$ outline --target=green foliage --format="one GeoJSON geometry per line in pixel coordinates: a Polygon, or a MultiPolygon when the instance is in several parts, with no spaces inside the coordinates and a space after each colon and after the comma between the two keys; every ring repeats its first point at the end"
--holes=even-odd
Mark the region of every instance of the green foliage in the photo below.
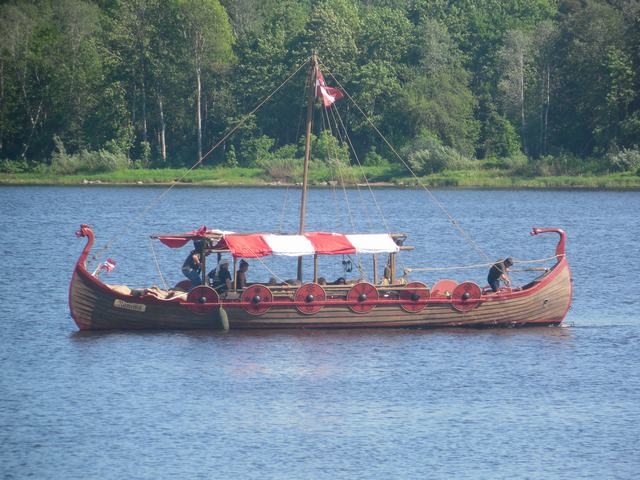
{"type": "Polygon", "coordinates": [[[84,150],[72,155],[54,155],[50,168],[54,174],[69,175],[79,173],[99,173],[114,172],[120,170],[127,169],[130,165],[129,161],[123,154],[113,153],[103,149],[96,152],[91,152],[84,150]]]}
{"type": "Polygon", "coordinates": [[[527,157],[521,153],[518,153],[510,157],[490,157],[480,162],[481,169],[489,171],[496,170],[502,170],[509,174],[518,175],[526,173],[530,163],[527,157]]]}
{"type": "Polygon", "coordinates": [[[602,164],[592,158],[584,159],[569,153],[564,153],[554,156],[545,156],[530,161],[525,165],[512,171],[514,174],[528,177],[569,176],[584,174],[595,174],[602,173],[602,164]]]}
{"type": "Polygon", "coordinates": [[[299,158],[303,155],[303,151],[301,151],[297,145],[292,144],[288,144],[281,147],[272,153],[274,158],[299,158]]]}
{"type": "Polygon", "coordinates": [[[322,161],[328,165],[335,167],[344,167],[349,165],[349,150],[348,145],[342,143],[328,131],[324,130],[320,135],[312,139],[312,146],[311,148],[313,159],[322,161]]]}
{"type": "Polygon", "coordinates": [[[606,158],[610,166],[612,171],[623,172],[640,172],[640,150],[637,145],[633,148],[629,149],[623,149],[617,152],[606,155],[606,158]]]}
{"type": "Polygon", "coordinates": [[[257,137],[251,137],[245,138],[240,147],[240,151],[238,161],[241,166],[248,167],[262,166],[270,157],[270,150],[273,148],[274,140],[265,135],[257,137]]]}
{"type": "Polygon", "coordinates": [[[370,151],[365,155],[363,162],[363,166],[376,167],[384,167],[389,165],[388,160],[383,157],[377,152],[375,147],[372,147],[370,151]]]}
{"type": "Polygon", "coordinates": [[[239,166],[236,153],[235,150],[235,146],[231,145],[228,150],[225,157],[225,165],[229,168],[234,168],[239,166]]]}
{"type": "MultiPolygon", "coordinates": [[[[305,61],[315,49],[328,82],[344,88],[357,105],[346,99],[336,105],[347,126],[350,141],[365,165],[383,165],[384,142],[371,133],[370,121],[396,146],[410,143],[424,131],[430,132],[437,147],[413,155],[422,172],[452,168],[455,156],[496,158],[495,163],[508,164],[522,152],[531,160],[525,165],[513,164],[505,170],[529,173],[632,171],[640,130],[640,59],[638,55],[640,6],[637,1],[469,0],[352,1],[348,0],[151,0],[112,1],[66,0],[0,1],[0,156],[4,170],[22,171],[51,163],[60,171],[107,170],[128,165],[140,169],[150,166],[191,166],[201,150],[206,152],[232,125],[268,97],[265,106],[254,112],[250,124],[223,143],[228,147],[207,157],[207,165],[266,165],[275,160],[300,159],[298,145],[304,114],[305,61]],[[54,154],[54,136],[64,143],[67,152],[54,154]]],[[[345,168],[350,162],[343,145],[321,138],[316,141],[325,168],[327,160],[345,168]]]]}
{"type": "Polygon", "coordinates": [[[516,130],[509,120],[498,114],[495,110],[491,110],[487,121],[483,123],[483,128],[482,132],[483,142],[482,154],[486,157],[491,157],[495,156],[508,158],[520,153],[520,138],[516,130]]]}
{"type": "Polygon", "coordinates": [[[419,176],[432,174],[442,172],[446,170],[455,170],[470,167],[470,161],[461,155],[454,149],[450,147],[442,145],[437,138],[432,135],[427,133],[423,133],[412,142],[402,149],[401,154],[408,162],[414,173],[419,176]]]}
{"type": "Polygon", "coordinates": [[[139,160],[138,158],[137,164],[139,167],[148,168],[150,164],[151,156],[151,145],[149,141],[144,141],[140,143],[141,150],[139,160]]]}
{"type": "Polygon", "coordinates": [[[32,170],[26,160],[18,160],[2,159],[0,162],[0,172],[13,174],[22,173],[28,172],[32,170]]]}
{"type": "Polygon", "coordinates": [[[554,133],[553,141],[562,144],[569,150],[581,156],[587,156],[593,153],[602,154],[618,145],[619,124],[632,112],[625,108],[632,98],[638,100],[638,85],[636,81],[634,94],[627,90],[633,75],[632,70],[638,71],[637,47],[632,47],[625,36],[634,21],[609,2],[591,1],[575,8],[562,24],[561,36],[555,52],[562,60],[558,67],[559,85],[564,87],[555,105],[559,128],[554,133]],[[631,66],[629,54],[632,50],[636,56],[635,66],[631,66]]]}
{"type": "Polygon", "coordinates": [[[454,148],[466,155],[472,155],[475,151],[480,126],[474,116],[477,101],[469,87],[470,75],[462,65],[462,55],[448,34],[446,27],[437,21],[429,20],[420,25],[416,33],[416,52],[419,60],[412,79],[399,97],[397,116],[401,118],[404,130],[409,134],[409,138],[416,136],[423,130],[431,131],[443,144],[454,148]]]}
{"type": "Polygon", "coordinates": [[[62,175],[70,175],[80,173],[104,173],[127,169],[130,165],[129,159],[122,152],[117,150],[113,151],[102,149],[98,151],[92,151],[82,150],[75,154],[68,154],[62,142],[59,137],[54,137],[54,141],[56,148],[52,156],[50,168],[52,173],[62,175]]]}
{"type": "Polygon", "coordinates": [[[303,59],[315,50],[321,59],[327,58],[331,70],[335,70],[348,79],[354,74],[354,66],[359,54],[356,33],[361,29],[361,19],[358,4],[350,0],[318,0],[314,5],[304,30],[295,49],[303,59]]]}
{"type": "Polygon", "coordinates": [[[294,158],[276,158],[264,163],[263,168],[267,177],[276,182],[291,183],[298,183],[302,182],[303,170],[303,160],[294,158]]]}

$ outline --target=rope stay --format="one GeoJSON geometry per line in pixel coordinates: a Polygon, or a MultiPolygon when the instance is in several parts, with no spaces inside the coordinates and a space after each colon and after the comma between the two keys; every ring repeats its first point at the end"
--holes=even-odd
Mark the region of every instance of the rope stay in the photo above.
{"type": "Polygon", "coordinates": [[[134,216],[120,231],[113,236],[100,248],[93,253],[92,259],[96,260],[98,256],[109,250],[112,244],[127,233],[131,228],[143,218],[165,198],[173,188],[177,186],[183,180],[196,168],[202,164],[204,160],[252,117],[254,113],[258,110],[280,90],[301,70],[311,61],[307,59],[302,63],[274,90],[263,99],[248,113],[243,117],[231,128],[195,163],[183,174],[178,178],[173,180],[171,184],[146,206],[139,214],[134,216]]]}
{"type": "Polygon", "coordinates": [[[168,284],[164,276],[159,262],[157,256],[153,241],[150,237],[149,239],[150,249],[151,250],[153,259],[157,269],[159,275],[165,290],[169,289],[168,288],[168,284]]]}
{"type": "MultiPolygon", "coordinates": [[[[487,263],[483,263],[466,265],[443,267],[410,267],[404,269],[405,273],[439,271],[450,271],[470,269],[474,269],[485,268],[493,266],[496,262],[491,262],[487,263]]],[[[527,264],[548,262],[554,260],[558,260],[558,256],[553,256],[541,259],[525,260],[514,259],[514,264],[527,264]]],[[[523,271],[538,270],[536,269],[510,269],[509,272],[523,271]]]]}
{"type": "Polygon", "coordinates": [[[329,75],[336,83],[350,101],[368,123],[380,137],[385,144],[398,159],[420,186],[428,195],[431,199],[451,223],[474,250],[480,254],[484,259],[489,260],[488,256],[466,231],[426,185],[419,178],[404,159],[391,144],[384,135],[377,127],[366,113],[360,107],[344,87],[329,70],[329,75]]]}
{"type": "MultiPolygon", "coordinates": [[[[294,69],[279,86],[260,101],[250,112],[245,115],[222,136],[210,149],[179,177],[173,180],[169,186],[161,192],[153,199],[118,232],[114,235],[100,248],[95,250],[91,258],[95,260],[112,246],[115,241],[122,237],[154,208],[180,183],[210,155],[232,135],[240,128],[246,124],[248,120],[310,62],[309,57],[294,69]]],[[[373,129],[383,142],[407,170],[413,178],[445,216],[466,242],[486,260],[490,260],[488,256],[459,223],[434,194],[420,179],[410,166],[378,128],[373,121],[363,110],[326,65],[318,61],[318,64],[343,92],[345,96],[373,129]]],[[[323,119],[329,126],[330,134],[335,134],[331,128],[330,114],[336,126],[336,132],[344,142],[348,144],[367,188],[386,232],[390,232],[390,227],[379,203],[374,195],[372,186],[364,171],[364,167],[356,152],[342,117],[333,104],[333,108],[327,109],[323,108],[324,114],[323,119]]],[[[345,199],[347,211],[351,227],[355,232],[355,224],[352,210],[345,187],[344,177],[340,169],[340,162],[336,161],[337,168],[345,199]]],[[[166,283],[161,271],[155,251],[152,245],[152,252],[163,282],[166,283]]],[[[405,271],[426,271],[430,269],[405,269],[405,271]]],[[[283,222],[284,212],[284,206],[281,214],[283,222]]],[[[359,184],[355,186],[360,191],[359,184]]]]}

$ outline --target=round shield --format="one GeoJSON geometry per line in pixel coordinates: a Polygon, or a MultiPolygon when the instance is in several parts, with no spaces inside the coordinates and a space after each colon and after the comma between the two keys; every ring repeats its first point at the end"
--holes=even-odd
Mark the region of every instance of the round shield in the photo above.
{"type": "Polygon", "coordinates": [[[474,309],[479,305],[482,292],[480,287],[476,283],[467,281],[460,284],[454,288],[452,295],[452,304],[455,309],[459,311],[464,312],[474,309]]]}
{"type": "Polygon", "coordinates": [[[241,300],[243,304],[243,308],[249,313],[253,315],[262,315],[270,309],[273,299],[273,295],[270,289],[264,285],[259,284],[255,284],[246,288],[241,295],[241,300]]]}
{"type": "Polygon", "coordinates": [[[296,291],[295,296],[296,307],[302,314],[314,314],[321,310],[323,306],[322,303],[326,298],[326,292],[318,283],[307,283],[303,285],[296,291]]]}
{"type": "Polygon", "coordinates": [[[201,285],[192,289],[188,294],[186,298],[186,302],[189,309],[196,313],[205,313],[211,311],[213,306],[219,304],[219,295],[214,289],[208,286],[201,285]]]}
{"type": "Polygon", "coordinates": [[[410,313],[418,312],[426,307],[426,302],[430,297],[430,291],[426,284],[417,281],[415,282],[411,282],[406,285],[404,289],[399,292],[399,296],[402,301],[401,306],[402,309],[410,313]]]}
{"type": "Polygon", "coordinates": [[[431,298],[439,297],[440,298],[451,298],[453,291],[457,285],[457,283],[455,280],[447,279],[443,279],[436,282],[433,286],[431,290],[431,298]]]}
{"type": "Polygon", "coordinates": [[[363,282],[353,285],[347,294],[347,299],[349,303],[349,308],[356,313],[364,313],[368,312],[374,308],[379,298],[379,294],[375,286],[369,283],[363,282]]]}

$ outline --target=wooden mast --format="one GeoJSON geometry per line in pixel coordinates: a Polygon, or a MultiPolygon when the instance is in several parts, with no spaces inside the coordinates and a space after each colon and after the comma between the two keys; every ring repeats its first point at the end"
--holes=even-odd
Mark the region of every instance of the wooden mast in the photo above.
{"type": "MultiPolygon", "coordinates": [[[[315,91],[317,64],[317,57],[314,50],[311,59],[311,63],[307,81],[308,86],[307,101],[307,118],[305,144],[305,150],[303,172],[303,178],[301,198],[299,227],[298,234],[303,234],[305,230],[305,222],[307,198],[309,165],[310,161],[311,138],[313,115],[313,106],[315,98],[315,91]]],[[[302,282],[302,257],[298,257],[297,279],[302,282]]]]}

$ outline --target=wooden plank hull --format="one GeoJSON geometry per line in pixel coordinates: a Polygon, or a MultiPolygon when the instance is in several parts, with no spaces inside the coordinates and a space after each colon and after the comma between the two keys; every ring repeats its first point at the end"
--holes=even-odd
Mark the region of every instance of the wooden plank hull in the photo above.
{"type": "Polygon", "coordinates": [[[348,306],[329,306],[312,315],[301,314],[294,308],[274,307],[262,315],[256,316],[247,314],[244,309],[230,306],[225,306],[231,328],[337,328],[374,327],[433,327],[555,325],[561,323],[569,308],[571,300],[571,287],[570,272],[566,265],[560,267],[549,280],[535,289],[507,293],[486,295],[476,307],[466,311],[457,310],[452,299],[435,299],[426,301],[424,309],[418,312],[407,312],[396,302],[379,301],[371,310],[365,313],[353,313],[348,306]]]}
{"type": "Polygon", "coordinates": [[[415,311],[406,311],[407,301],[398,296],[404,287],[376,287],[380,294],[380,299],[368,301],[349,300],[339,293],[318,304],[316,313],[301,313],[300,302],[295,301],[295,289],[286,295],[274,294],[271,302],[262,305],[261,312],[255,313],[252,303],[239,299],[210,301],[181,297],[170,299],[160,299],[146,292],[121,293],[109,287],[86,271],[79,261],[70,286],[69,299],[72,316],[81,330],[194,329],[220,329],[227,320],[230,329],[333,328],[398,328],[514,326],[537,325],[556,325],[562,322],[571,304],[571,273],[566,261],[563,257],[556,266],[538,282],[529,288],[486,295],[474,299],[462,309],[459,302],[447,297],[431,298],[410,303],[415,311]]]}

